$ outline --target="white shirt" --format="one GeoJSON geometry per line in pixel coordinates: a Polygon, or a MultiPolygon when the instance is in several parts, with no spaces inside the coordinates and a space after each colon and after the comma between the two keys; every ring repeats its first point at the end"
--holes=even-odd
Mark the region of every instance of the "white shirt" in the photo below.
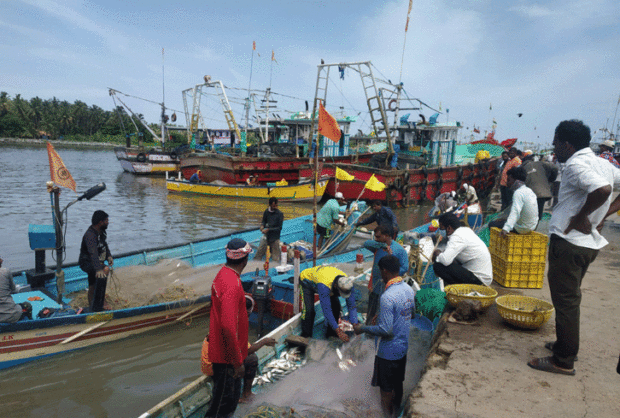
{"type": "Polygon", "coordinates": [[[445,251],[438,255],[436,261],[446,266],[450,265],[455,260],[459,263],[466,269],[470,271],[488,287],[493,281],[491,256],[486,245],[476,234],[471,228],[461,226],[454,231],[448,238],[445,251]]]}
{"type": "Polygon", "coordinates": [[[590,214],[588,218],[592,225],[592,233],[584,234],[574,229],[566,235],[564,231],[568,226],[570,219],[578,213],[586,202],[588,194],[602,187],[609,185],[613,188],[615,184],[620,184],[620,169],[616,168],[608,161],[596,156],[592,150],[588,147],[574,153],[567,161],[563,169],[557,204],[553,210],[552,216],[549,227],[549,234],[555,234],[578,246],[593,249],[600,249],[609,243],[596,229],[609,209],[612,199],[612,194],[603,205],[590,214]]]}
{"type": "Polygon", "coordinates": [[[503,228],[505,230],[509,232],[514,229],[520,234],[525,234],[534,230],[538,223],[538,207],[536,195],[531,189],[524,185],[521,185],[513,194],[511,208],[508,218],[503,228]]]}

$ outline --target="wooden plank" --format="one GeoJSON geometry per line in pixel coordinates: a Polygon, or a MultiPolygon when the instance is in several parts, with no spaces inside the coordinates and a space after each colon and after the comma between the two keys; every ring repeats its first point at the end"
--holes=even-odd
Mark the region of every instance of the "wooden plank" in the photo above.
{"type": "Polygon", "coordinates": [[[104,322],[100,322],[90,327],[75,334],[60,342],[59,344],[65,344],[70,342],[94,330],[109,322],[110,321],[106,321],[104,322]]]}

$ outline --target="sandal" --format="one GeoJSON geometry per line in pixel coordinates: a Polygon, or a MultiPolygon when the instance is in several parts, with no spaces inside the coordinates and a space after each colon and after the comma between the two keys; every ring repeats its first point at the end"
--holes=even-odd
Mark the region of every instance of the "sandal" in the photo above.
{"type": "Polygon", "coordinates": [[[534,359],[527,363],[529,367],[538,370],[553,373],[573,376],[576,374],[575,369],[570,370],[562,368],[554,364],[552,357],[543,357],[534,359]]]}
{"type": "MultiPolygon", "coordinates": [[[[553,352],[553,350],[554,342],[548,342],[543,346],[547,349],[553,352]]],[[[578,356],[575,356],[574,361],[578,361],[578,356]]]]}

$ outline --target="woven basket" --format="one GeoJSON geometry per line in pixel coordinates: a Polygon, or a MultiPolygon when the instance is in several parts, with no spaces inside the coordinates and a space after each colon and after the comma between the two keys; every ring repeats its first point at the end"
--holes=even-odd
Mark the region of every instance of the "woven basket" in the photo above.
{"type": "Polygon", "coordinates": [[[446,297],[452,307],[456,307],[461,300],[475,300],[479,301],[485,310],[491,306],[498,294],[497,291],[489,287],[483,285],[463,284],[458,284],[454,285],[445,286],[446,297]],[[485,296],[466,296],[470,293],[475,291],[485,296]]]}
{"type": "Polygon", "coordinates": [[[518,327],[529,329],[537,329],[549,320],[554,310],[553,305],[548,302],[532,297],[517,295],[504,295],[496,299],[497,307],[499,313],[505,321],[518,327]]]}

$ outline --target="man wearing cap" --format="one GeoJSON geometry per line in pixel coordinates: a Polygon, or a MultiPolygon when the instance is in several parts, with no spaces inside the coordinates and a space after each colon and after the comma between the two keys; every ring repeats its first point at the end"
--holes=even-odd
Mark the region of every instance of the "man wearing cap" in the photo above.
{"type": "Polygon", "coordinates": [[[395,215],[392,210],[388,207],[384,206],[380,200],[378,200],[373,202],[372,207],[374,213],[363,220],[358,221],[355,226],[362,226],[370,224],[374,222],[378,225],[384,225],[389,227],[392,229],[393,233],[392,237],[395,238],[395,235],[399,232],[398,222],[395,215]]]}
{"type": "Polygon", "coordinates": [[[341,306],[338,297],[340,296],[346,299],[349,321],[352,325],[358,323],[355,297],[352,292],[354,279],[346,276],[343,271],[331,266],[317,266],[303,270],[300,276],[300,287],[302,303],[302,330],[301,337],[312,338],[315,315],[314,304],[314,297],[318,292],[320,304],[327,324],[327,337],[335,335],[345,342],[349,341],[347,334],[338,327],[341,311],[341,306]]]}
{"type": "Polygon", "coordinates": [[[378,263],[385,255],[394,255],[399,260],[400,264],[399,275],[403,275],[407,272],[409,264],[407,253],[399,243],[392,239],[393,233],[391,227],[386,225],[379,225],[374,231],[374,240],[368,240],[362,245],[367,249],[374,253],[374,257],[371,277],[368,284],[369,294],[367,317],[366,324],[371,324],[378,310],[380,298],[384,291],[385,287],[384,283],[381,279],[381,274],[378,263]]]}
{"type": "Polygon", "coordinates": [[[316,231],[319,236],[318,247],[320,249],[327,234],[333,222],[344,227],[345,223],[339,220],[339,215],[345,213],[340,211],[340,206],[345,204],[346,202],[341,192],[336,192],[335,197],[327,201],[325,204],[317,214],[317,220],[316,231]]]}
{"type": "Polygon", "coordinates": [[[620,168],[620,164],[618,162],[614,157],[613,150],[615,146],[615,142],[611,140],[605,140],[599,147],[600,152],[599,156],[613,164],[616,168],[620,168]]]}
{"type": "Polygon", "coordinates": [[[269,200],[269,207],[264,211],[260,227],[260,231],[263,233],[254,259],[261,260],[265,254],[268,246],[270,249],[272,261],[279,262],[281,257],[280,236],[283,224],[284,215],[278,208],[278,199],[272,196],[269,200]]]}
{"type": "Polygon", "coordinates": [[[212,363],[213,373],[213,400],[205,417],[231,417],[236,409],[241,393],[241,382],[245,372],[243,363],[248,355],[248,331],[249,327],[245,295],[241,282],[240,276],[247,264],[249,255],[253,251],[247,242],[238,238],[234,238],[226,245],[226,264],[220,269],[213,282],[211,292],[212,305],[210,314],[209,337],[209,358],[212,363]]]}
{"type": "Polygon", "coordinates": [[[380,312],[377,324],[373,326],[353,325],[356,334],[366,333],[379,337],[371,385],[380,387],[382,409],[389,416],[393,416],[393,412],[400,406],[403,395],[403,384],[405,373],[411,320],[415,306],[415,295],[413,289],[405,283],[399,273],[400,263],[396,256],[387,255],[379,260],[379,268],[381,272],[381,278],[385,286],[385,291],[381,297],[380,306],[380,312]]]}

